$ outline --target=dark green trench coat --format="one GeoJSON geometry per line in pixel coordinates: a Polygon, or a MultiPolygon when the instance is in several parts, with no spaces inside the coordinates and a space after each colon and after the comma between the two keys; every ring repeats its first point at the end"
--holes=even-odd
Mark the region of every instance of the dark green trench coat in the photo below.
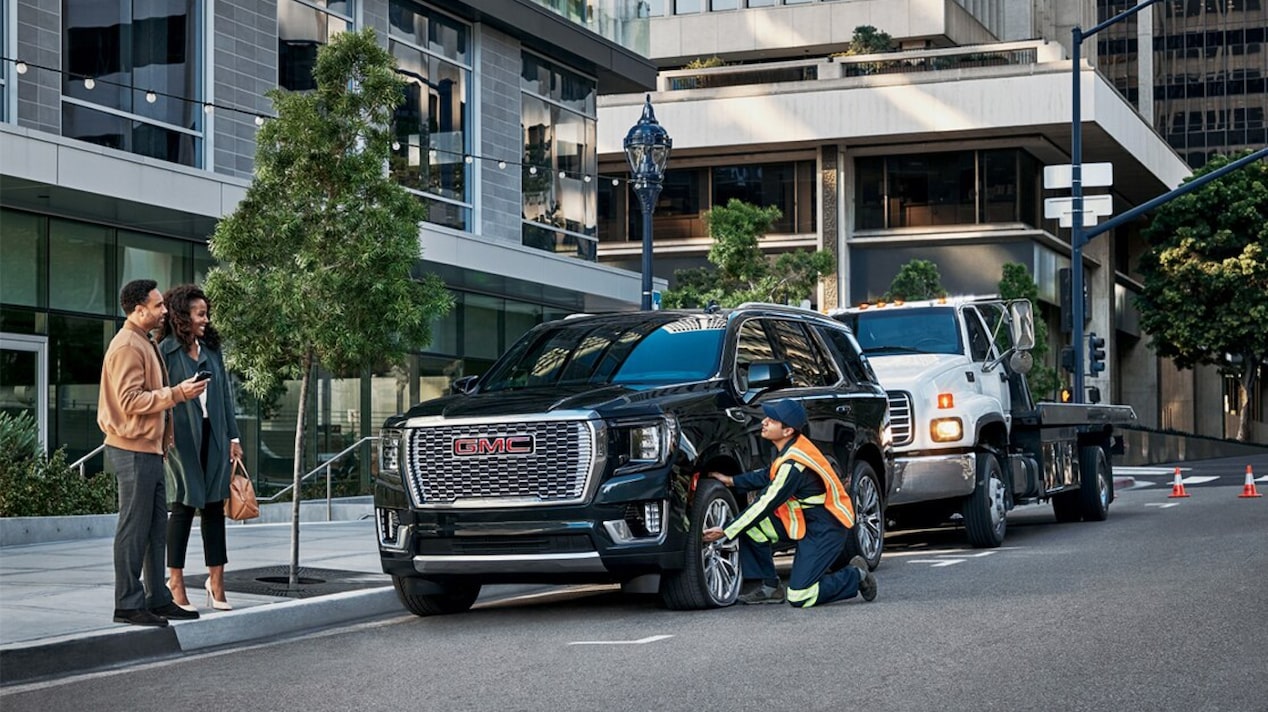
{"type": "Polygon", "coordinates": [[[206,391],[208,417],[211,428],[207,472],[203,473],[199,457],[202,435],[202,413],[198,398],[178,404],[173,408],[175,440],[175,448],[165,460],[167,496],[169,503],[180,502],[187,506],[201,510],[207,503],[225,500],[228,496],[231,471],[229,450],[230,440],[240,436],[234,412],[232,391],[221,354],[203,345],[197,362],[190,358],[182,344],[174,336],[168,336],[158,345],[172,385],[188,379],[200,370],[207,370],[213,373],[206,391]]]}

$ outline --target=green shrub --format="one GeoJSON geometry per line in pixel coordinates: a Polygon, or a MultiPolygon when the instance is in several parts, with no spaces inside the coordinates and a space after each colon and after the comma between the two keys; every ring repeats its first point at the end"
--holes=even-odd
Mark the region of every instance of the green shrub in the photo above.
{"type": "Polygon", "coordinates": [[[85,479],[68,466],[65,449],[59,449],[51,455],[45,454],[38,444],[37,424],[29,414],[21,414],[15,417],[0,412],[0,516],[54,516],[113,513],[117,511],[117,487],[114,477],[102,474],[85,479]]]}

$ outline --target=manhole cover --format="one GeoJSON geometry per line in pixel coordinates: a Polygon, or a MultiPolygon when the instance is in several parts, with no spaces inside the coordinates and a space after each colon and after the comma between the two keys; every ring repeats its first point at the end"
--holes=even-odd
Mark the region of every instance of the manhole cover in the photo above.
{"type": "MultiPolygon", "coordinates": [[[[296,589],[289,588],[289,566],[285,565],[226,571],[224,575],[227,596],[232,604],[232,593],[238,593],[296,598],[305,598],[390,585],[390,579],[386,574],[357,571],[301,567],[297,570],[299,583],[296,589]]],[[[203,589],[206,575],[186,576],[186,587],[192,597],[203,589]]]]}

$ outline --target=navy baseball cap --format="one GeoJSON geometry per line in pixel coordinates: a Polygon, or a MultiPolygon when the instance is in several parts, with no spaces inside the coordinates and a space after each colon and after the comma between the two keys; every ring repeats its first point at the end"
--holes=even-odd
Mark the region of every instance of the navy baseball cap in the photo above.
{"type": "Polygon", "coordinates": [[[763,404],[762,411],[766,416],[800,432],[804,432],[808,424],[807,416],[803,406],[797,401],[789,399],[782,399],[763,404]]]}

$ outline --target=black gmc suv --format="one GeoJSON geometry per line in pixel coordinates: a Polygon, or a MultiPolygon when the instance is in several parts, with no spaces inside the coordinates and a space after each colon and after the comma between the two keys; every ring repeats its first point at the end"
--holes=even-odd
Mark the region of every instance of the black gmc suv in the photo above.
{"type": "Polygon", "coordinates": [[[733,474],[767,465],[774,452],[760,437],[761,403],[778,398],[800,398],[809,416],[809,436],[847,479],[858,512],[845,557],[860,553],[875,568],[882,554],[885,500],[892,468],[887,397],[846,325],[811,311],[763,304],[747,304],[731,310],[635,312],[576,316],[539,325],[527,333],[482,376],[455,381],[456,394],[427,401],[385,421],[374,493],[381,561],[405,607],[419,616],[467,611],[485,583],[618,582],[631,592],[658,592],[666,606],[681,610],[733,604],[740,586],[738,546],[702,543],[701,531],[727,522],[738,509],[732,491],[702,473],[717,471],[733,474]]]}

